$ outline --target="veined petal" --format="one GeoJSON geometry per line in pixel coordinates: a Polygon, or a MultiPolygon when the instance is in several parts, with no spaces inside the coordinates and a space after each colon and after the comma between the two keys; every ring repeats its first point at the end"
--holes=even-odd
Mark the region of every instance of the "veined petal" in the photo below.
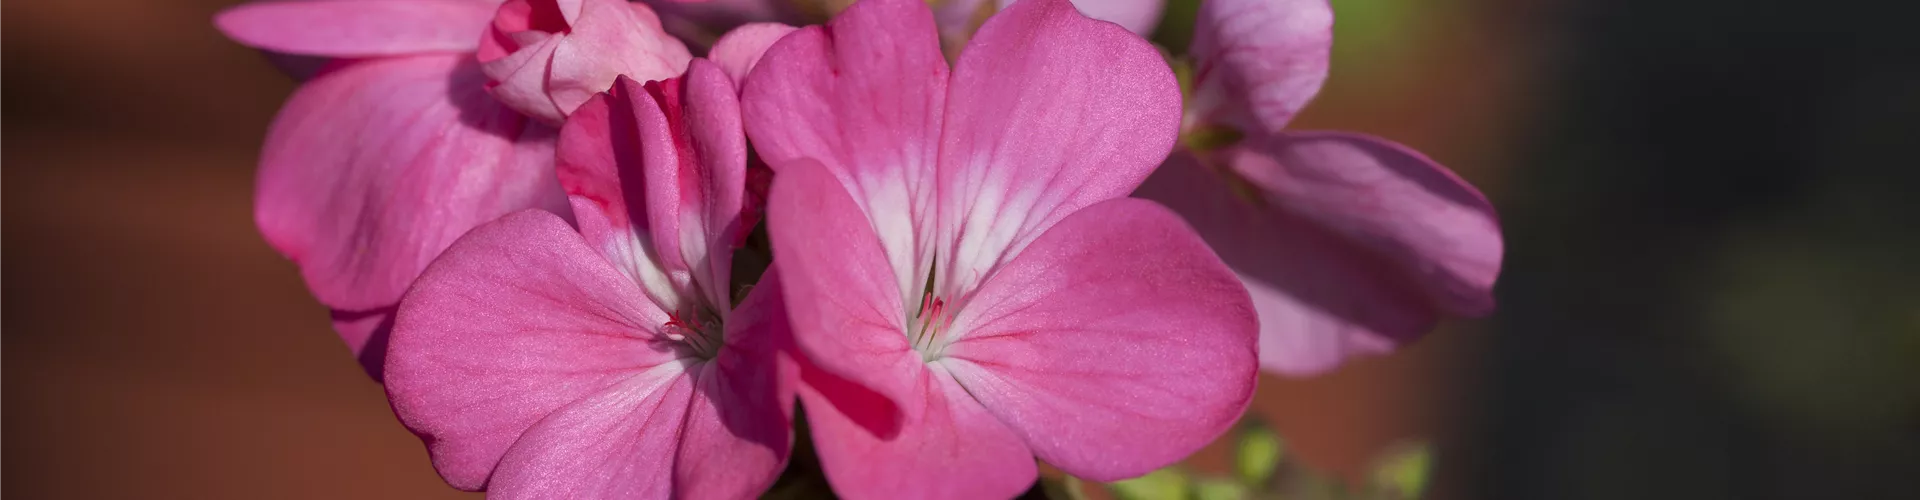
{"type": "Polygon", "coordinates": [[[714,43],[707,57],[721,66],[736,88],[742,87],[748,74],[771,46],[781,38],[799,28],[779,23],[750,23],[731,30],[714,43]]]}
{"type": "Polygon", "coordinates": [[[1247,134],[1278,133],[1315,96],[1326,78],[1332,42],[1333,13],[1327,0],[1210,0],[1202,2],[1189,54],[1196,59],[1195,94],[1187,116],[1188,126],[1211,124],[1233,126],[1247,134]]]}
{"type": "Polygon", "coordinates": [[[225,9],[215,16],[215,25],[231,39],[250,47],[285,53],[350,58],[441,52],[469,52],[474,50],[494,13],[494,6],[487,2],[468,0],[333,0],[329,1],[272,1],[248,3],[225,9]]]}
{"type": "MultiPolygon", "coordinates": [[[[665,121],[651,95],[640,84],[623,78],[606,94],[595,97],[570,116],[561,130],[556,165],[557,178],[570,197],[580,232],[587,243],[643,289],[649,299],[672,313],[681,310],[682,295],[678,287],[686,282],[687,275],[677,284],[666,269],[654,238],[653,221],[646,211],[648,192],[646,177],[648,140],[642,136],[640,121],[665,121]]],[[[673,148],[671,139],[653,138],[654,147],[673,148]]]]}
{"type": "Polygon", "coordinates": [[[1239,281],[1176,214],[1150,201],[1120,198],[1093,205],[1066,217],[983,285],[952,325],[957,337],[933,364],[946,366],[964,389],[1022,438],[1038,457],[1075,476],[1104,481],[1136,476],[1182,459],[1220,435],[1237,420],[1252,395],[1257,374],[1256,343],[1258,325],[1252,304],[1239,281]]]}
{"type": "MultiPolygon", "coordinates": [[[[1165,0],[1073,0],[1072,2],[1079,11],[1090,18],[1115,23],[1141,36],[1149,35],[1158,24],[1164,7],[1165,0]]],[[[996,0],[1003,9],[1017,0],[996,0]]]]}
{"type": "Polygon", "coordinates": [[[804,159],[817,162],[841,182],[880,238],[902,302],[917,301],[932,256],[927,240],[931,223],[932,180],[949,69],[941,53],[930,12],[921,0],[867,0],[851,6],[825,26],[809,26],[786,36],[772,46],[748,78],[742,97],[745,125],[758,154],[777,173],[804,159]]]}
{"type": "MultiPolygon", "coordinates": [[[[464,489],[483,488],[510,447],[520,448],[538,422],[538,427],[617,425],[623,414],[618,406],[654,397],[637,387],[683,377],[685,352],[655,331],[666,316],[627,279],[593,250],[561,219],[549,213],[527,210],[482,226],[462,238],[428,269],[407,295],[397,314],[387,362],[387,390],[395,411],[405,425],[425,440],[436,468],[451,485],[464,489]],[[555,412],[566,415],[554,423],[555,412]]],[[[536,436],[538,447],[556,447],[564,444],[536,436]]],[[[682,402],[671,420],[677,426],[686,405],[682,402]]],[[[624,441],[624,435],[586,441],[624,441]]]]}
{"type": "Polygon", "coordinates": [[[938,178],[939,295],[954,297],[966,292],[1060,219],[1087,205],[1127,195],[1166,157],[1177,137],[1181,103],[1177,82],[1160,53],[1141,38],[1114,25],[1085,18],[1066,0],[1026,0],[1016,3],[987,22],[959,58],[949,96],[938,178]]]}
{"type": "Polygon", "coordinates": [[[648,195],[646,199],[656,242],[660,246],[664,263],[670,273],[690,276],[692,286],[705,293],[708,304],[723,309],[731,304],[730,282],[732,245],[735,235],[748,229],[739,226],[744,197],[747,150],[736,91],[724,73],[710,61],[698,60],[690,66],[684,77],[646,85],[655,108],[639,117],[648,195]]]}
{"type": "MultiPolygon", "coordinates": [[[[554,132],[500,106],[480,88],[483,78],[465,56],[449,54],[368,60],[346,64],[301,86],[282,108],[266,138],[256,190],[256,222],[269,244],[299,265],[310,290],[326,306],[353,314],[392,307],[422,269],[455,239],[478,224],[533,206],[567,214],[565,199],[552,172],[554,132]]],[[[358,355],[371,339],[356,335],[345,338],[358,355]]]]}
{"type": "Polygon", "coordinates": [[[672,477],[688,408],[696,394],[692,377],[678,371],[681,367],[663,366],[651,371],[623,377],[612,386],[562,407],[524,432],[503,457],[487,488],[489,498],[516,499],[597,498],[672,498],[677,492],[672,477]]]}
{"type": "Polygon", "coordinates": [[[727,317],[725,347],[713,361],[700,365],[694,374],[695,388],[676,461],[674,483],[677,495],[686,498],[749,498],[770,488],[787,462],[792,438],[791,417],[798,369],[788,355],[790,336],[777,270],[770,268],[739,306],[727,317]]]}
{"type": "Polygon", "coordinates": [[[552,54],[552,62],[544,88],[562,114],[569,113],[595,94],[606,90],[616,78],[623,75],[644,82],[662,80],[678,76],[684,72],[691,57],[685,46],[662,30],[656,17],[645,6],[621,0],[574,0],[581,3],[579,18],[568,19],[572,28],[552,54]]]}
{"type": "Polygon", "coordinates": [[[806,369],[801,394],[819,458],[836,495],[851,499],[883,499],[906,498],[945,499],[1012,498],[1030,486],[1037,475],[1037,467],[1026,444],[957,385],[951,375],[918,364],[908,379],[922,404],[912,411],[916,419],[898,426],[894,433],[875,434],[858,413],[872,409],[846,403],[851,399],[833,392],[847,390],[849,384],[814,369],[806,369]]]}
{"type": "Polygon", "coordinates": [[[1238,174],[1266,192],[1271,203],[1346,238],[1388,260],[1411,278],[1428,299],[1450,315],[1481,316],[1493,310],[1492,289],[1502,263],[1503,243],[1494,208],[1479,191],[1444,168],[1416,152],[1386,140],[1363,135],[1332,132],[1305,132],[1283,134],[1224,153],[1225,162],[1238,174]]]}
{"type": "Polygon", "coordinates": [[[1252,191],[1237,197],[1227,180],[1186,154],[1176,155],[1138,190],[1135,195],[1165,203],[1186,218],[1246,283],[1261,318],[1261,363],[1266,370],[1289,375],[1310,375],[1332,369],[1353,355],[1386,352],[1426,334],[1442,313],[1466,316],[1484,314],[1492,305],[1491,287],[1501,259],[1500,237],[1491,206],[1475,191],[1439,166],[1397,146],[1365,137],[1337,134],[1308,134],[1291,138],[1259,139],[1216,156],[1252,191]]]}
{"type": "Polygon", "coordinates": [[[909,375],[925,370],[921,356],[906,340],[906,311],[880,241],[841,183],[822,167],[805,161],[791,163],[776,177],[770,197],[767,223],[773,249],[782,271],[781,281],[796,346],[823,370],[883,396],[898,410],[923,408],[924,392],[909,375]]]}

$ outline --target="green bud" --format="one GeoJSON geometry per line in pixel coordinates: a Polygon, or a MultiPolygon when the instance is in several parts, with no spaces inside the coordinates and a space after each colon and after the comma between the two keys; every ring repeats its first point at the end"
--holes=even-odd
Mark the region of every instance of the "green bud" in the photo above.
{"type": "Polygon", "coordinates": [[[1284,445],[1277,435],[1271,430],[1263,426],[1254,426],[1241,433],[1236,451],[1236,471],[1241,481],[1249,485],[1263,485],[1272,477],[1278,465],[1284,457],[1284,445]]]}
{"type": "Polygon", "coordinates": [[[1184,472],[1171,468],[1164,468],[1150,473],[1142,477],[1115,482],[1110,484],[1111,489],[1120,500],[1188,500],[1191,487],[1191,481],[1184,472]]]}

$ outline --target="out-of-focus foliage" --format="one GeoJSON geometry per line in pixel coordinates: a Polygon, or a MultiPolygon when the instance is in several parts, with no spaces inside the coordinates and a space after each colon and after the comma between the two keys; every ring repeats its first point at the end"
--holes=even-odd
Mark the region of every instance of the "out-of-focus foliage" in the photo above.
{"type": "MultiPolygon", "coordinates": [[[[1155,471],[1142,477],[1106,484],[1107,490],[1120,500],[1408,500],[1421,498],[1433,464],[1429,447],[1420,443],[1411,443],[1391,448],[1376,458],[1363,483],[1351,484],[1301,463],[1285,452],[1284,442],[1265,425],[1249,420],[1228,437],[1236,443],[1232,474],[1218,475],[1176,466],[1155,471]]],[[[1052,496],[1056,488],[1048,487],[1049,498],[1060,500],[1080,497],[1052,496]]]]}

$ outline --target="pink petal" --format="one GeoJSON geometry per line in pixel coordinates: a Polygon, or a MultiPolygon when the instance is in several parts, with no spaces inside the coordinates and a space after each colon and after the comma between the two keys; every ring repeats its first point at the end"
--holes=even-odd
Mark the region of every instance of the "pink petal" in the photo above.
{"type": "MultiPolygon", "coordinates": [[[[483,79],[465,56],[451,54],[360,61],[323,74],[297,90],[276,118],[264,145],[256,194],[256,222],[269,243],[300,266],[309,288],[322,303],[341,312],[360,313],[392,307],[420,271],[456,238],[478,224],[531,206],[568,213],[551,168],[554,132],[499,106],[479,88],[483,79]]],[[[369,339],[346,337],[358,356],[369,339]]]]}
{"type": "Polygon", "coordinates": [[[948,105],[939,173],[939,240],[954,246],[939,249],[942,295],[950,296],[969,289],[1057,221],[1082,207],[1128,194],[1168,155],[1178,131],[1181,97],[1176,80],[1160,53],[1143,39],[1112,24],[1087,19],[1064,0],[1024,0],[1011,6],[984,24],[957,63],[948,105]]]}
{"type": "Polygon", "coordinates": [[[672,480],[677,449],[691,400],[697,396],[693,381],[679,366],[667,365],[642,374],[626,374],[609,387],[567,404],[526,431],[505,454],[488,486],[488,498],[515,499],[603,498],[672,498],[677,492],[672,480]]]}
{"type": "Polygon", "coordinates": [[[751,23],[735,28],[715,42],[707,57],[718,63],[737,88],[743,86],[748,74],[772,45],[786,35],[798,29],[792,26],[778,23],[751,23]]]}
{"type": "Polygon", "coordinates": [[[701,365],[694,375],[696,388],[676,459],[674,482],[677,495],[687,498],[747,498],[765,491],[776,479],[786,464],[792,436],[791,419],[797,369],[786,355],[790,337],[777,269],[769,269],[726,321],[725,347],[712,362],[701,365]]]}
{"type": "Polygon", "coordinates": [[[1479,193],[1440,166],[1404,148],[1373,138],[1346,134],[1310,133],[1263,139],[1223,152],[1220,158],[1257,191],[1258,203],[1235,196],[1222,178],[1183,154],[1157,172],[1135,195],[1165,202],[1188,219],[1246,282],[1262,318],[1262,365],[1283,374],[1306,375],[1330,370],[1352,355],[1385,352],[1425,335],[1442,313],[1463,316],[1485,315],[1493,306],[1491,291],[1502,256],[1502,242],[1492,208],[1479,193]]]}
{"type": "Polygon", "coordinates": [[[734,91],[724,75],[708,61],[696,63],[687,77],[644,85],[621,76],[611,93],[597,97],[581,107],[563,128],[557,173],[581,212],[593,212],[593,219],[582,218],[581,230],[589,241],[638,282],[648,283],[650,297],[676,311],[688,305],[676,303],[697,290],[706,292],[708,304],[730,304],[731,243],[742,228],[738,227],[744,192],[746,151],[734,91]],[[647,276],[656,268],[665,273],[664,289],[652,289],[655,281],[647,276]]]}
{"type": "Polygon", "coordinates": [[[606,90],[618,76],[626,76],[643,82],[661,80],[681,75],[691,57],[684,45],[661,30],[657,19],[643,6],[631,4],[624,0],[575,0],[582,2],[578,19],[570,19],[571,30],[552,54],[553,59],[545,89],[562,114],[569,113],[595,94],[606,90]]]}
{"type": "MultiPolygon", "coordinates": [[[[1151,34],[1158,24],[1165,5],[1165,0],[1072,0],[1075,7],[1089,18],[1116,23],[1136,34],[1145,35],[1151,34]]],[[[1016,0],[996,0],[1003,10],[1016,0]]]]}
{"type": "MultiPolygon", "coordinates": [[[[653,331],[667,316],[641,294],[639,288],[597,254],[560,218],[545,212],[527,210],[482,226],[461,239],[427,270],[407,295],[397,314],[387,362],[387,390],[395,411],[404,424],[425,440],[436,468],[452,486],[473,490],[488,484],[490,473],[511,448],[552,448],[562,444],[542,440],[553,431],[534,429],[538,427],[613,425],[590,420],[617,420],[614,400],[642,399],[634,385],[677,377],[688,354],[653,331]]],[[[684,401],[671,420],[677,426],[684,411],[684,401]]],[[[611,442],[628,436],[607,436],[611,442]]]]}
{"type": "Polygon", "coordinates": [[[546,80],[549,74],[553,53],[560,47],[564,35],[548,35],[499,59],[481,59],[481,68],[489,79],[487,89],[503,104],[520,113],[550,125],[560,125],[569,111],[561,109],[546,91],[546,80]]]}
{"type": "Polygon", "coordinates": [[[1466,316],[1486,315],[1495,307],[1491,292],[1500,267],[1504,247],[1494,209],[1480,192],[1445,168],[1412,150],[1386,140],[1364,135],[1332,132],[1288,133],[1226,153],[1227,162],[1245,179],[1265,190],[1276,204],[1384,256],[1414,278],[1425,294],[1447,313],[1466,316]]]}
{"type": "Polygon", "coordinates": [[[735,235],[748,229],[738,226],[744,198],[747,149],[736,92],[729,79],[712,62],[701,60],[691,65],[684,77],[646,86],[657,107],[639,117],[643,157],[650,168],[644,168],[648,193],[646,200],[656,243],[668,273],[691,274],[712,304],[729,304],[732,245],[735,235]]]}
{"type": "Polygon", "coordinates": [[[919,417],[882,436],[863,423],[871,409],[849,404],[845,393],[853,385],[816,369],[804,371],[807,384],[801,390],[818,456],[836,495],[848,498],[974,499],[979,498],[1012,498],[1029,487],[1038,474],[1030,451],[1007,427],[986,411],[949,374],[916,364],[909,386],[924,403],[912,411],[919,417]]]}
{"type": "Polygon", "coordinates": [[[806,161],[797,161],[776,177],[769,200],[768,221],[769,236],[782,271],[782,286],[796,346],[823,370],[879,394],[903,411],[923,408],[925,394],[910,375],[925,370],[922,357],[906,343],[903,306],[892,268],[887,264],[880,240],[844,188],[824,168],[806,161]]]}
{"type": "Polygon", "coordinates": [[[932,177],[948,73],[927,7],[919,0],[868,0],[853,5],[826,26],[811,26],[787,35],[769,49],[745,85],[742,100],[746,128],[758,154],[777,173],[804,159],[818,162],[842,182],[879,235],[902,301],[918,300],[919,280],[924,278],[933,253],[919,228],[931,228],[932,177]]]}
{"type": "Polygon", "coordinates": [[[1250,134],[1278,132],[1313,98],[1326,78],[1332,40],[1333,13],[1326,0],[1210,0],[1202,3],[1189,52],[1197,60],[1195,97],[1187,112],[1189,122],[1232,126],[1250,134]]]}
{"type": "Polygon", "coordinates": [[[285,53],[351,58],[437,52],[469,52],[474,50],[495,10],[489,3],[466,0],[333,0],[329,1],[272,1],[243,4],[223,10],[215,16],[215,25],[230,38],[250,47],[285,53]]]}
{"type": "Polygon", "coordinates": [[[1251,302],[1239,281],[1176,214],[1150,201],[1118,198],[1082,209],[1061,221],[987,281],[961,309],[950,330],[958,335],[933,364],[947,367],[962,387],[1024,440],[1041,459],[1075,476],[1104,481],[1136,476],[1180,460],[1216,438],[1237,420],[1251,397],[1257,375],[1256,342],[1258,325],[1251,302]]]}

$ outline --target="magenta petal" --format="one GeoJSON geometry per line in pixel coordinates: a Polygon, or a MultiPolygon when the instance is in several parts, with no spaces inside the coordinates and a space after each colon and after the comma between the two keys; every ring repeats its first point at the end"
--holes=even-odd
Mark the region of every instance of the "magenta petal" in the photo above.
{"type": "Polygon", "coordinates": [[[655,108],[637,115],[639,119],[648,205],[655,246],[665,269],[677,282],[683,274],[701,286],[710,304],[729,304],[732,246],[736,234],[748,230],[738,226],[745,194],[747,148],[735,89],[721,70],[709,61],[699,60],[690,65],[684,77],[647,85],[655,108]]]}
{"type": "Polygon", "coordinates": [[[1417,283],[1428,298],[1449,314],[1468,316],[1486,315],[1494,308],[1492,289],[1502,263],[1503,243],[1494,208],[1479,191],[1444,168],[1416,152],[1383,139],[1356,134],[1329,132],[1287,133],[1224,155],[1237,173],[1267,192],[1272,202],[1385,257],[1417,283]]]}
{"type": "Polygon", "coordinates": [[[784,347],[790,337],[776,269],[770,269],[737,308],[727,318],[726,346],[712,362],[702,364],[694,374],[695,392],[676,459],[674,484],[677,495],[686,498],[749,498],[766,490],[777,478],[786,463],[792,440],[791,418],[797,372],[784,347]]]}
{"type": "Polygon", "coordinates": [[[919,416],[886,435],[877,435],[861,420],[872,417],[849,414],[869,409],[846,404],[847,397],[835,398],[833,392],[846,390],[847,384],[811,370],[800,393],[806,407],[815,447],[830,483],[838,496],[853,499],[951,499],[1012,498],[1029,487],[1038,473],[1029,449],[1002,423],[984,409],[948,374],[917,365],[909,376],[910,388],[924,404],[913,412],[919,416]]]}
{"type": "Polygon", "coordinates": [[[1061,221],[987,281],[963,307],[951,328],[961,334],[934,364],[947,366],[962,386],[1026,442],[1041,459],[1075,476],[1104,481],[1136,476],[1180,460],[1216,438],[1237,420],[1251,397],[1257,375],[1256,342],[1258,326],[1253,306],[1239,281],[1176,214],[1147,200],[1117,199],[1086,207],[1061,221]]]}
{"type": "MultiPolygon", "coordinates": [[[[1130,31],[1144,36],[1150,34],[1158,25],[1166,0],[1073,0],[1073,4],[1078,10],[1089,18],[1116,23],[1130,31]]],[[[1000,8],[1005,9],[1016,0],[996,0],[1000,8]]]]}
{"type": "MultiPolygon", "coordinates": [[[[527,210],[482,226],[462,238],[428,269],[407,295],[397,314],[387,362],[387,390],[395,411],[405,425],[425,440],[436,468],[452,486],[473,490],[488,484],[489,472],[530,428],[566,406],[573,422],[540,426],[596,424],[580,421],[595,412],[582,398],[602,393],[589,401],[636,397],[631,387],[642,374],[679,373],[683,353],[653,331],[666,317],[634,284],[591,249],[563,220],[549,213],[527,210]]],[[[612,419],[613,409],[602,408],[600,420],[612,419]]],[[[677,427],[684,410],[684,402],[672,420],[677,427]]]]}
{"type": "Polygon", "coordinates": [[[957,61],[949,97],[939,174],[939,240],[955,246],[940,249],[943,291],[967,290],[1060,219],[1082,207],[1128,194],[1168,156],[1179,128],[1181,98],[1177,82],[1161,54],[1145,40],[1114,25],[1085,18],[1066,0],[1023,0],[987,21],[957,61]]]}
{"type": "Polygon", "coordinates": [[[1259,191],[1259,205],[1234,195],[1227,182],[1186,155],[1178,155],[1144,184],[1136,195],[1166,203],[1189,220],[1246,283],[1262,319],[1262,365],[1280,374],[1306,375],[1327,371],[1352,355],[1385,352],[1425,334],[1443,313],[1464,316],[1484,315],[1493,305],[1491,290],[1502,256],[1502,242],[1492,208],[1476,190],[1441,167],[1392,143],[1349,134],[1311,133],[1261,140],[1219,156],[1259,191]]]}
{"type": "Polygon", "coordinates": [[[804,161],[792,163],[774,180],[768,210],[769,235],[782,272],[782,286],[796,346],[821,369],[883,395],[904,412],[919,409],[924,392],[909,375],[925,370],[920,354],[912,349],[905,338],[904,307],[892,268],[887,263],[880,240],[840,183],[822,167],[804,161]]]}
{"type": "MultiPolygon", "coordinates": [[[[532,206],[568,213],[552,172],[553,130],[528,124],[524,118],[499,106],[479,88],[482,78],[464,55],[434,55],[361,61],[324,74],[299,88],[277,116],[264,145],[256,193],[256,221],[268,243],[299,265],[309,287],[322,303],[336,310],[357,313],[392,307],[423,267],[459,236],[480,223],[532,206]]],[[[365,339],[347,338],[358,355],[365,339]]]]}
{"type": "Polygon", "coordinates": [[[604,91],[621,75],[643,82],[661,80],[681,75],[692,57],[683,44],[662,31],[657,18],[643,5],[631,4],[625,0],[582,0],[578,19],[570,19],[571,29],[552,54],[552,62],[544,88],[562,114],[569,113],[596,93],[604,91]]]}
{"type": "Polygon", "coordinates": [[[663,366],[649,372],[619,378],[613,385],[566,405],[528,429],[499,461],[499,467],[487,486],[488,498],[515,499],[605,498],[672,498],[677,491],[672,480],[677,448],[689,403],[696,395],[692,380],[677,366],[663,366]]]}
{"type": "Polygon", "coordinates": [[[230,38],[246,46],[284,53],[351,58],[437,52],[466,52],[474,50],[494,13],[494,7],[488,3],[468,0],[333,0],[329,1],[273,1],[250,3],[228,8],[215,16],[215,25],[230,38]]]}
{"type": "Polygon", "coordinates": [[[746,128],[758,154],[777,173],[804,159],[819,163],[844,183],[857,206],[868,215],[885,248],[886,259],[896,271],[896,285],[903,301],[918,300],[917,277],[924,276],[932,255],[921,230],[931,228],[932,180],[948,73],[926,4],[918,0],[868,0],[852,5],[826,26],[811,26],[789,34],[773,45],[750,75],[741,98],[746,128]]]}
{"type": "Polygon", "coordinates": [[[664,272],[665,288],[648,292],[658,302],[678,310],[677,300],[697,289],[706,292],[708,304],[730,303],[731,243],[743,228],[737,227],[744,199],[746,149],[734,90],[720,70],[707,61],[698,61],[686,77],[641,85],[622,76],[608,94],[595,97],[576,111],[562,129],[557,175],[582,212],[593,212],[593,218],[581,217],[581,230],[591,245],[600,249],[633,278],[652,287],[658,280],[647,276],[654,268],[664,272]]]}
{"type": "Polygon", "coordinates": [[[1192,105],[1187,111],[1189,121],[1231,126],[1250,134],[1279,132],[1313,98],[1326,78],[1332,42],[1333,13],[1327,0],[1209,0],[1201,4],[1190,53],[1196,60],[1196,87],[1192,105]]]}
{"type": "Polygon", "coordinates": [[[799,28],[779,23],[752,23],[741,26],[730,31],[715,42],[707,57],[721,66],[737,88],[743,86],[747,76],[768,49],[781,38],[799,28]]]}

